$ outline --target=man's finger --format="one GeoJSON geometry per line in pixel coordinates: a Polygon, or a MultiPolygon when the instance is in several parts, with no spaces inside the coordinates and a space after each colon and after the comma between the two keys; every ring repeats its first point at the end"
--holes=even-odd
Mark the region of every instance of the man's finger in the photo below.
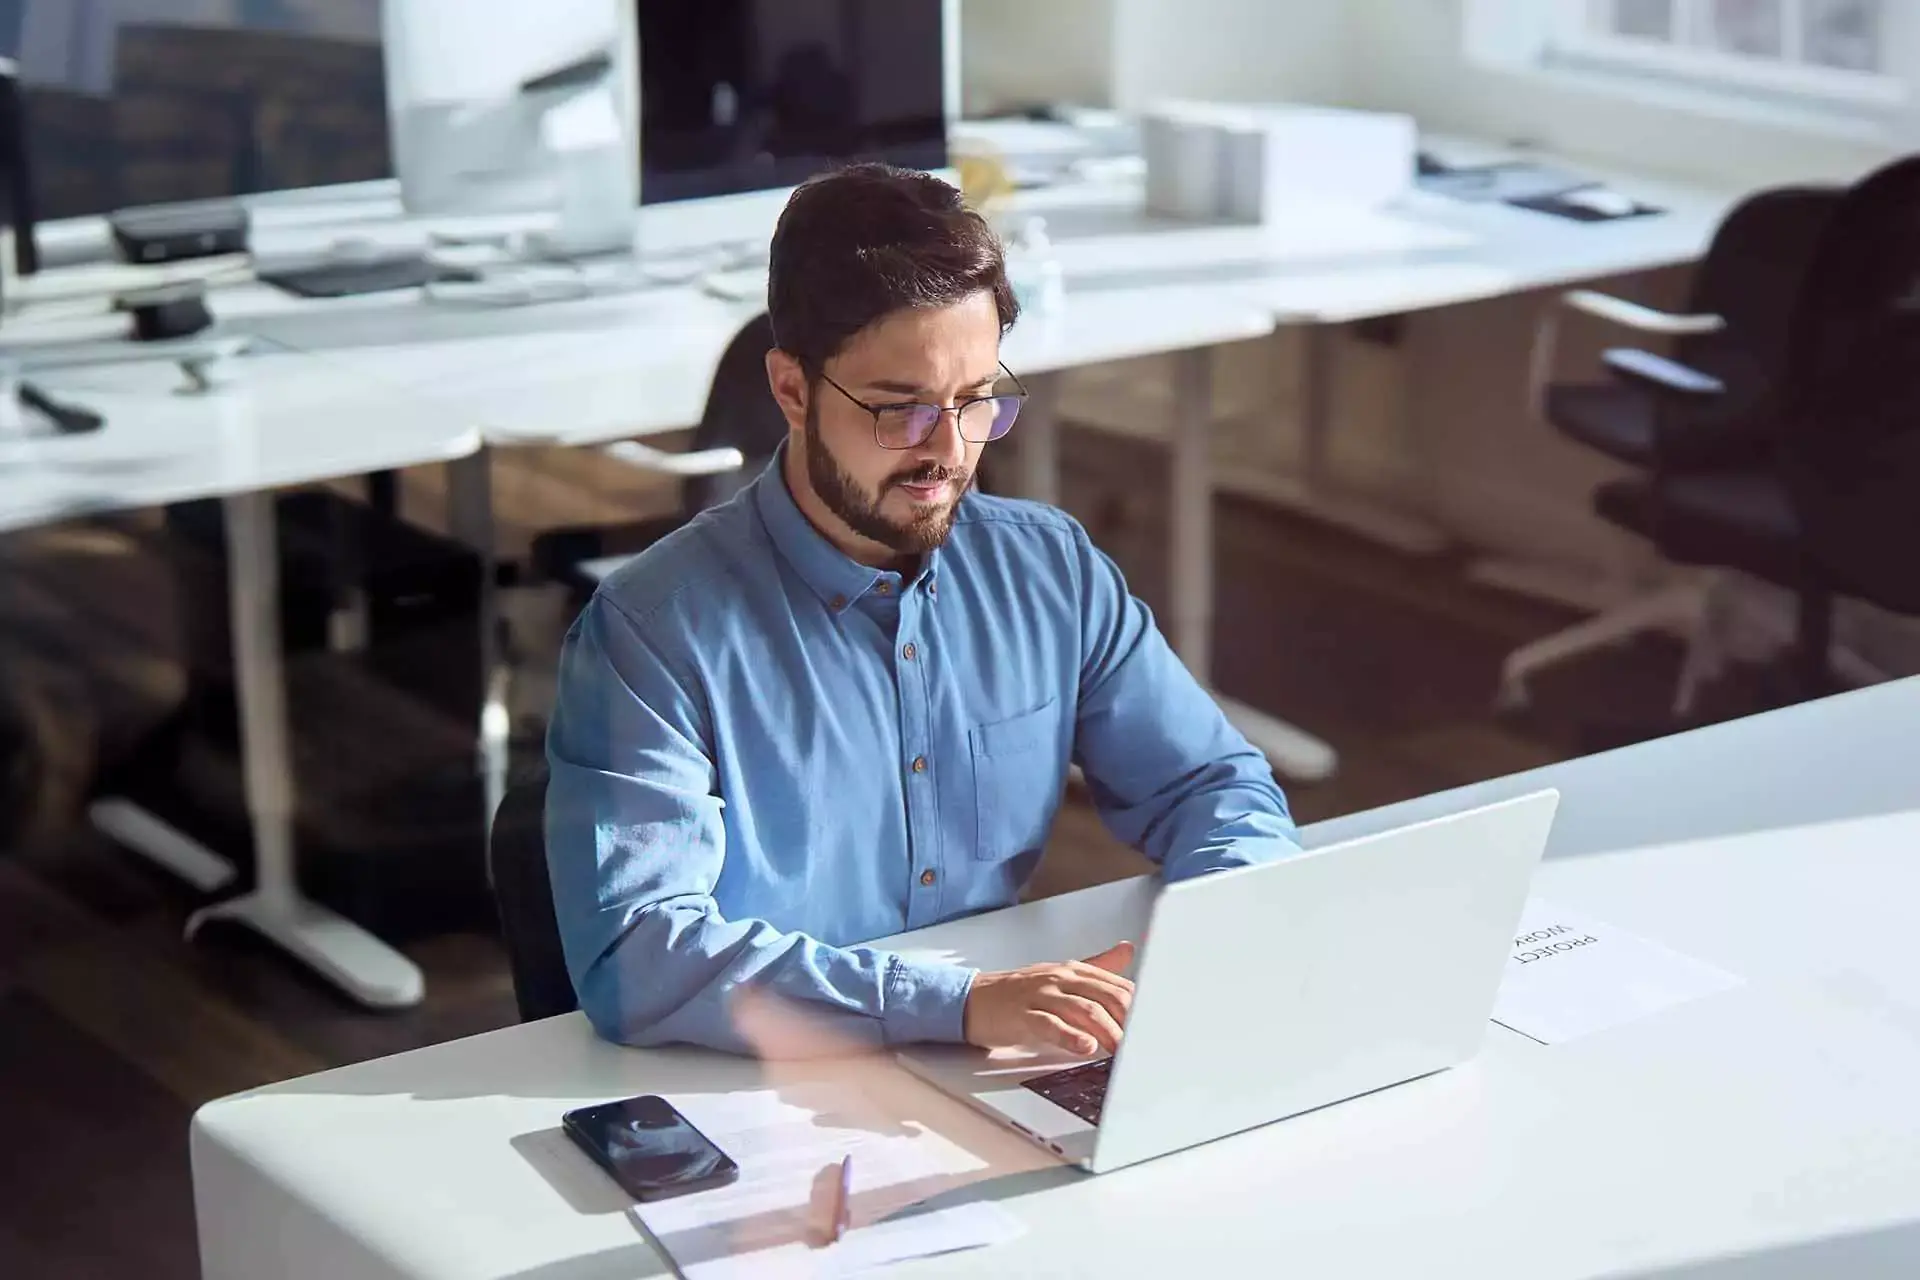
{"type": "Polygon", "coordinates": [[[1098,1050],[1098,1042],[1092,1035],[1076,1028],[1060,1017],[1046,1010],[1036,1009],[1030,1012],[1042,1043],[1060,1047],[1078,1056],[1089,1056],[1098,1050]]]}
{"type": "Polygon", "coordinates": [[[1092,1036],[1098,1049],[1109,1054],[1117,1052],[1122,1033],[1119,1022],[1097,1001],[1071,995],[1064,995],[1056,998],[1047,1008],[1071,1026],[1092,1036]]]}
{"type": "Polygon", "coordinates": [[[1123,941],[1094,956],[1087,958],[1084,963],[1115,973],[1125,969],[1133,960],[1135,947],[1130,941],[1123,941]]]}
{"type": "Polygon", "coordinates": [[[1131,991],[1124,991],[1090,978],[1071,976],[1057,982],[1056,986],[1063,994],[1095,1002],[1102,1006],[1117,1023],[1124,1025],[1130,1009],[1131,991]]]}
{"type": "Polygon", "coordinates": [[[1131,994],[1135,985],[1132,980],[1119,973],[1083,961],[1069,963],[1065,968],[1068,973],[1085,980],[1097,982],[1116,990],[1131,994]]]}

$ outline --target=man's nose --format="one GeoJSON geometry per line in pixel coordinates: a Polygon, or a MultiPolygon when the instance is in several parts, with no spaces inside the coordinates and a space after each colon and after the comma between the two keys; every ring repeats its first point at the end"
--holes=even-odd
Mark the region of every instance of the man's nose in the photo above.
{"type": "Polygon", "coordinates": [[[958,406],[950,406],[943,409],[929,435],[916,450],[916,459],[923,464],[931,463],[952,470],[961,469],[965,464],[967,445],[960,431],[958,406]]]}

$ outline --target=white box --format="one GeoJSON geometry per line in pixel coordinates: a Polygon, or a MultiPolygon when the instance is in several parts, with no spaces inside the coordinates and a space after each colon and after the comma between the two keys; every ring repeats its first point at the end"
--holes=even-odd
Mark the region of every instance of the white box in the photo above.
{"type": "Polygon", "coordinates": [[[1192,111],[1174,109],[1150,113],[1141,119],[1141,145],[1146,168],[1145,202],[1148,213],[1186,220],[1216,220],[1227,216],[1227,174],[1225,151],[1227,136],[1217,121],[1192,111]]]}
{"type": "Polygon", "coordinates": [[[1142,137],[1147,167],[1147,207],[1150,212],[1188,218],[1226,219],[1246,223],[1268,223],[1291,208],[1329,205],[1374,208],[1397,199],[1411,187],[1416,177],[1417,126],[1411,116],[1304,105],[1171,102],[1157,105],[1142,120],[1142,137]]]}

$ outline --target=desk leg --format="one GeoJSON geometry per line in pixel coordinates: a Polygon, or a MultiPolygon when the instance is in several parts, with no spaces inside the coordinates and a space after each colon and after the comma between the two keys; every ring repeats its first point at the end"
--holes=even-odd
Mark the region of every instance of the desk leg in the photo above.
{"type": "Polygon", "coordinates": [[[1444,550],[1450,541],[1444,532],[1428,521],[1340,491],[1331,476],[1330,454],[1333,425],[1333,329],[1325,324],[1302,325],[1303,354],[1300,394],[1302,449],[1298,470],[1291,475],[1230,478],[1229,485],[1235,492],[1340,528],[1368,540],[1408,554],[1429,555],[1444,550]]]}
{"type": "Polygon", "coordinates": [[[1059,505],[1059,409],[1062,375],[1055,371],[1031,376],[1024,381],[1029,395],[1011,437],[1014,443],[1016,496],[1051,505],[1059,505]]]}
{"type": "Polygon", "coordinates": [[[295,877],[293,838],[293,789],[279,623],[277,536],[272,493],[254,492],[224,499],[231,582],[231,620],[238,681],[244,778],[256,852],[256,888],[242,896],[192,914],[186,926],[189,939],[209,920],[231,920],[246,924],[363,1004],[378,1008],[408,1007],[423,996],[423,975],[411,961],[350,921],[300,896],[295,877]]]}
{"type": "MultiPolygon", "coordinates": [[[[1211,447],[1211,352],[1203,347],[1176,355],[1171,508],[1172,646],[1203,685],[1210,682],[1214,590],[1213,485],[1211,447]]],[[[1230,720],[1265,754],[1276,771],[1298,781],[1319,781],[1333,774],[1338,761],[1332,747],[1292,725],[1236,701],[1215,695],[1230,720]]]]}
{"type": "MultiPolygon", "coordinates": [[[[471,546],[480,556],[479,638],[482,702],[477,737],[477,766],[483,778],[485,829],[490,840],[492,822],[506,791],[510,748],[510,669],[506,661],[499,597],[497,555],[491,485],[491,450],[484,447],[449,464],[449,526],[454,536],[471,546]]],[[[491,859],[486,860],[491,876],[491,859]]]]}

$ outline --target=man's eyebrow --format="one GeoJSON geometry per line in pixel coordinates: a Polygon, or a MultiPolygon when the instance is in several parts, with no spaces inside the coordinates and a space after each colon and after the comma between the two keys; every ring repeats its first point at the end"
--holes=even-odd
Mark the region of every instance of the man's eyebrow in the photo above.
{"type": "MultiPolygon", "coordinates": [[[[868,389],[885,393],[916,397],[928,394],[927,389],[919,385],[890,380],[875,380],[861,384],[868,389]]],[[[996,383],[1001,376],[997,367],[993,372],[985,376],[960,384],[966,388],[976,388],[996,383]]]]}

